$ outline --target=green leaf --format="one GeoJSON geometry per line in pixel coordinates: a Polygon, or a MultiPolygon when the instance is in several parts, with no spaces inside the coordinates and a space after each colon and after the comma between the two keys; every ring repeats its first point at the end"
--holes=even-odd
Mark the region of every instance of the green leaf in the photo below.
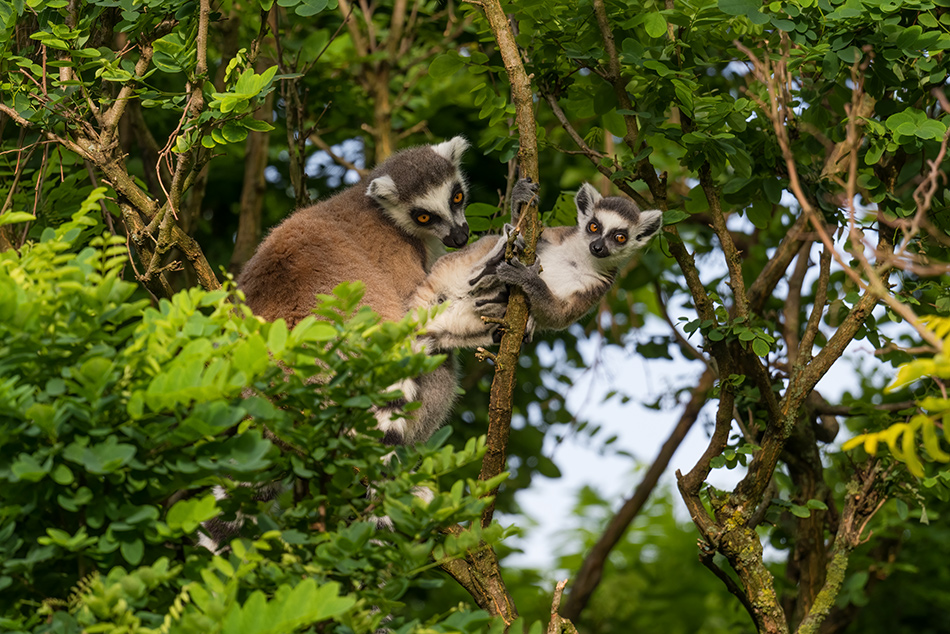
{"type": "Polygon", "coordinates": [[[667,33],[667,23],[663,16],[657,12],[650,12],[645,15],[644,26],[648,35],[653,38],[659,38],[667,33]]]}
{"type": "Polygon", "coordinates": [[[674,225],[689,217],[690,214],[680,209],[671,209],[663,213],[663,220],[664,226],[674,225]]]}
{"type": "Polygon", "coordinates": [[[37,220],[35,216],[26,212],[8,212],[0,215],[0,226],[37,220]]]}
{"type": "Polygon", "coordinates": [[[754,226],[760,229],[767,229],[774,215],[772,203],[764,199],[758,198],[752,202],[751,206],[747,208],[746,212],[747,216],[754,226]]]}
{"type": "Polygon", "coordinates": [[[907,504],[902,499],[896,499],[896,511],[898,516],[900,520],[904,521],[908,519],[909,514],[909,510],[907,504]]]}
{"type": "Polygon", "coordinates": [[[142,560],[144,553],[144,542],[140,539],[136,539],[130,542],[124,541],[120,543],[120,551],[124,559],[132,566],[137,566],[142,560]]]}
{"type": "Polygon", "coordinates": [[[16,461],[11,465],[10,470],[14,477],[15,481],[19,480],[33,482],[37,482],[43,479],[50,470],[52,465],[52,458],[47,458],[42,464],[32,455],[24,453],[18,456],[16,461]]]}
{"type": "Polygon", "coordinates": [[[809,507],[792,504],[790,508],[790,512],[797,517],[802,518],[806,518],[810,517],[811,513],[809,507]]]}
{"type": "Polygon", "coordinates": [[[178,501],[168,511],[166,521],[171,530],[181,530],[187,534],[194,532],[201,523],[216,516],[220,510],[217,506],[217,501],[212,493],[201,497],[178,501]]]}
{"type": "Polygon", "coordinates": [[[720,10],[728,15],[743,16],[747,17],[753,24],[760,25],[765,24],[770,18],[759,11],[762,6],[761,2],[757,0],[719,0],[718,5],[720,10]]]}
{"type": "Polygon", "coordinates": [[[475,202],[468,205],[465,210],[466,217],[490,217],[500,213],[499,208],[493,205],[485,203],[479,203],[475,202]]]}
{"type": "Polygon", "coordinates": [[[770,348],[767,342],[762,339],[756,338],[752,343],[752,348],[754,353],[758,356],[762,357],[766,357],[770,352],[770,348]]]}
{"type": "Polygon", "coordinates": [[[246,139],[248,132],[247,128],[243,125],[229,120],[223,127],[221,131],[223,138],[229,143],[236,143],[244,141],[246,139]]]}
{"type": "Polygon", "coordinates": [[[310,17],[323,11],[328,5],[328,0],[303,0],[296,8],[294,12],[302,17],[310,17]]]}
{"type": "Polygon", "coordinates": [[[428,71],[429,75],[434,79],[446,79],[454,75],[458,70],[464,66],[464,62],[460,58],[457,53],[451,52],[442,54],[434,58],[429,66],[428,71]]]}

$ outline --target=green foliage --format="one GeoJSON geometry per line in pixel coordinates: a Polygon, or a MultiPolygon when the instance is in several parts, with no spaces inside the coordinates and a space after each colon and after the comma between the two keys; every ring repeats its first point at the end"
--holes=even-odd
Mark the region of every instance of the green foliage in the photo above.
{"type": "MultiPolygon", "coordinates": [[[[696,561],[695,528],[678,519],[674,509],[673,492],[660,488],[614,550],[605,565],[603,581],[589,608],[576,625],[580,631],[602,634],[636,631],[650,631],[689,634],[735,634],[750,631],[751,624],[746,613],[732,599],[725,587],[696,561]]],[[[560,535],[558,568],[577,570],[580,564],[578,552],[589,550],[600,536],[610,515],[612,502],[586,486],[578,493],[573,515],[574,525],[560,535]],[[585,546],[578,550],[574,543],[579,541],[585,546]]],[[[543,615],[545,597],[541,596],[536,603],[522,602],[526,616],[543,615]]]]}
{"type": "MultiPolygon", "coordinates": [[[[842,450],[847,451],[861,446],[868,455],[876,455],[880,442],[885,442],[894,457],[904,463],[912,475],[923,478],[925,474],[924,466],[918,454],[918,442],[922,442],[928,462],[950,463],[950,455],[940,447],[940,439],[950,419],[950,401],[944,393],[943,398],[929,396],[918,400],[918,407],[923,411],[910,416],[906,422],[893,423],[882,431],[860,434],[843,443],[842,450]]],[[[923,379],[950,379],[950,367],[945,356],[950,347],[950,319],[932,316],[926,324],[944,343],[944,351],[932,358],[918,358],[901,365],[893,382],[885,390],[894,391],[923,379]]]]}
{"type": "MultiPolygon", "coordinates": [[[[444,432],[421,448],[400,448],[388,462],[371,409],[399,395],[386,387],[403,378],[433,369],[441,360],[410,352],[409,340],[420,326],[412,319],[387,324],[359,304],[360,287],[344,284],[293,330],[252,317],[233,288],[211,293],[191,288],[157,304],[135,299],[135,285],[121,279],[126,262],[124,239],[99,234],[88,203],[57,229],[47,229],[41,241],[0,254],[0,450],[12,458],[0,467],[0,628],[13,631],[58,631],[285,632],[323,622],[335,622],[346,631],[371,632],[391,613],[400,626],[400,598],[432,564],[431,557],[458,557],[472,544],[438,538],[440,527],[478,517],[485,503],[477,498],[496,484],[461,480],[427,504],[412,492],[419,486],[437,490],[437,481],[482,456],[485,441],[472,438],[460,452],[444,445],[444,432]],[[233,519],[249,517],[221,555],[196,546],[202,521],[233,519]],[[384,513],[394,521],[395,532],[376,531],[374,522],[384,513]],[[220,501],[210,491],[215,484],[229,491],[220,501]],[[258,486],[280,489],[262,501],[258,486]]],[[[503,531],[496,526],[478,535],[487,542],[498,541],[503,531]]],[[[460,631],[477,631],[485,622],[480,616],[460,631]]]]}

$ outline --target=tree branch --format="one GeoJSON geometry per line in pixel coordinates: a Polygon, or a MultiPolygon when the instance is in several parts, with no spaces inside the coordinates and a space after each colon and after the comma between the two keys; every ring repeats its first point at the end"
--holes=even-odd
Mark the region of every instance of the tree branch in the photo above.
{"type": "Polygon", "coordinates": [[[851,552],[861,541],[861,536],[868,522],[888,499],[878,485],[881,469],[879,464],[875,459],[870,464],[858,469],[847,486],[848,493],[840,519],[837,532],[830,555],[830,560],[824,584],[816,597],[812,607],[808,612],[797,630],[797,634],[817,634],[825,618],[833,608],[844,581],[851,552]]]}
{"type": "Polygon", "coordinates": [[[749,308],[742,271],[742,264],[741,259],[726,225],[717,190],[713,182],[709,163],[707,162],[701,166],[699,171],[700,183],[708,202],[713,222],[713,229],[719,239],[729,272],[729,285],[733,292],[734,303],[733,308],[737,317],[747,317],[749,308]]]}
{"type": "MultiPolygon", "coordinates": [[[[520,349],[528,318],[527,300],[522,290],[516,288],[511,291],[500,347],[496,356],[495,373],[491,388],[489,408],[488,450],[483,460],[480,479],[487,480],[501,473],[505,467],[512,406],[520,349]]],[[[539,173],[536,128],[533,106],[533,92],[507,16],[498,0],[485,0],[481,5],[497,43],[505,66],[516,111],[515,119],[519,135],[518,158],[522,177],[530,178],[537,183],[539,173]]],[[[533,264],[535,257],[535,250],[541,227],[536,204],[532,204],[522,211],[522,228],[526,244],[523,260],[526,264],[533,264]]],[[[493,500],[483,514],[482,523],[485,527],[491,522],[494,506],[493,500]]]]}
{"type": "Polygon", "coordinates": [[[831,255],[825,247],[821,254],[819,264],[819,276],[815,290],[815,296],[811,313],[799,346],[797,357],[802,363],[808,363],[811,359],[814,342],[819,330],[821,320],[827,300],[827,290],[830,277],[830,269],[831,255]]]}

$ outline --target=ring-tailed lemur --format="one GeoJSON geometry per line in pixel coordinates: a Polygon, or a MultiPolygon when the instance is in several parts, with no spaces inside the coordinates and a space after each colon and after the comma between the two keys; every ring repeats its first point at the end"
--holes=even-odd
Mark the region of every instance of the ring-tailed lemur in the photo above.
{"type": "MultiPolygon", "coordinates": [[[[444,253],[443,245],[456,248],[466,245],[470,231],[464,215],[467,195],[467,182],[460,169],[461,158],[469,143],[461,136],[436,145],[411,148],[396,153],[375,168],[364,181],[331,198],[296,212],[271,231],[245,266],[237,282],[254,314],[268,320],[283,318],[291,328],[312,312],[316,293],[329,294],[340,282],[360,280],[366,285],[363,303],[376,311],[385,320],[400,320],[410,308],[409,300],[426,277],[434,261],[444,253]]],[[[455,400],[457,381],[452,358],[431,374],[398,384],[405,397],[375,412],[387,444],[402,444],[426,440],[445,420],[455,400]],[[395,414],[408,401],[419,400],[422,404],[410,417],[400,418],[395,414]]]]}
{"type": "MultiPolygon", "coordinates": [[[[448,300],[453,303],[427,326],[427,337],[438,347],[470,347],[491,345],[494,333],[485,331],[481,316],[497,316],[498,311],[504,312],[504,289],[506,284],[522,287],[528,297],[532,319],[541,330],[560,330],[566,328],[592,309],[611,287],[619,270],[662,226],[662,212],[655,210],[640,212],[633,202],[621,197],[602,197],[591,185],[584,183],[574,198],[578,215],[576,227],[545,228],[537,246],[538,261],[528,267],[515,258],[508,262],[504,260],[507,237],[514,229],[506,224],[505,236],[487,236],[459,251],[441,258],[414,297],[414,306],[428,308],[448,300]]],[[[512,221],[517,222],[517,211],[535,196],[538,185],[522,178],[512,192],[512,221]]]]}
{"type": "MultiPolygon", "coordinates": [[[[492,274],[505,283],[521,287],[527,295],[537,327],[543,330],[562,330],[574,323],[594,307],[612,286],[620,269],[662,226],[662,212],[658,210],[640,211],[633,201],[620,197],[603,197],[591,184],[583,183],[576,195],[577,226],[544,229],[537,246],[537,259],[534,265],[526,266],[517,259],[499,263],[492,274]]],[[[524,187],[536,192],[537,184],[525,183],[524,187]]]]}

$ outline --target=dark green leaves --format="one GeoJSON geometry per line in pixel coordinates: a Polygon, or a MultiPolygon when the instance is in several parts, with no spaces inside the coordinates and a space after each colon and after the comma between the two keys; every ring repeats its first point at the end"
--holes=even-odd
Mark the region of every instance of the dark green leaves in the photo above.
{"type": "Polygon", "coordinates": [[[729,15],[740,16],[745,16],[754,24],[760,25],[764,24],[768,21],[768,17],[759,11],[763,4],[756,0],[719,0],[718,6],[721,11],[729,15]]]}
{"type": "Polygon", "coordinates": [[[81,466],[90,473],[100,475],[111,473],[118,470],[128,464],[137,451],[134,445],[119,442],[115,436],[109,435],[104,442],[93,442],[88,445],[80,439],[66,446],[63,452],[63,457],[67,460],[81,466]]]}

